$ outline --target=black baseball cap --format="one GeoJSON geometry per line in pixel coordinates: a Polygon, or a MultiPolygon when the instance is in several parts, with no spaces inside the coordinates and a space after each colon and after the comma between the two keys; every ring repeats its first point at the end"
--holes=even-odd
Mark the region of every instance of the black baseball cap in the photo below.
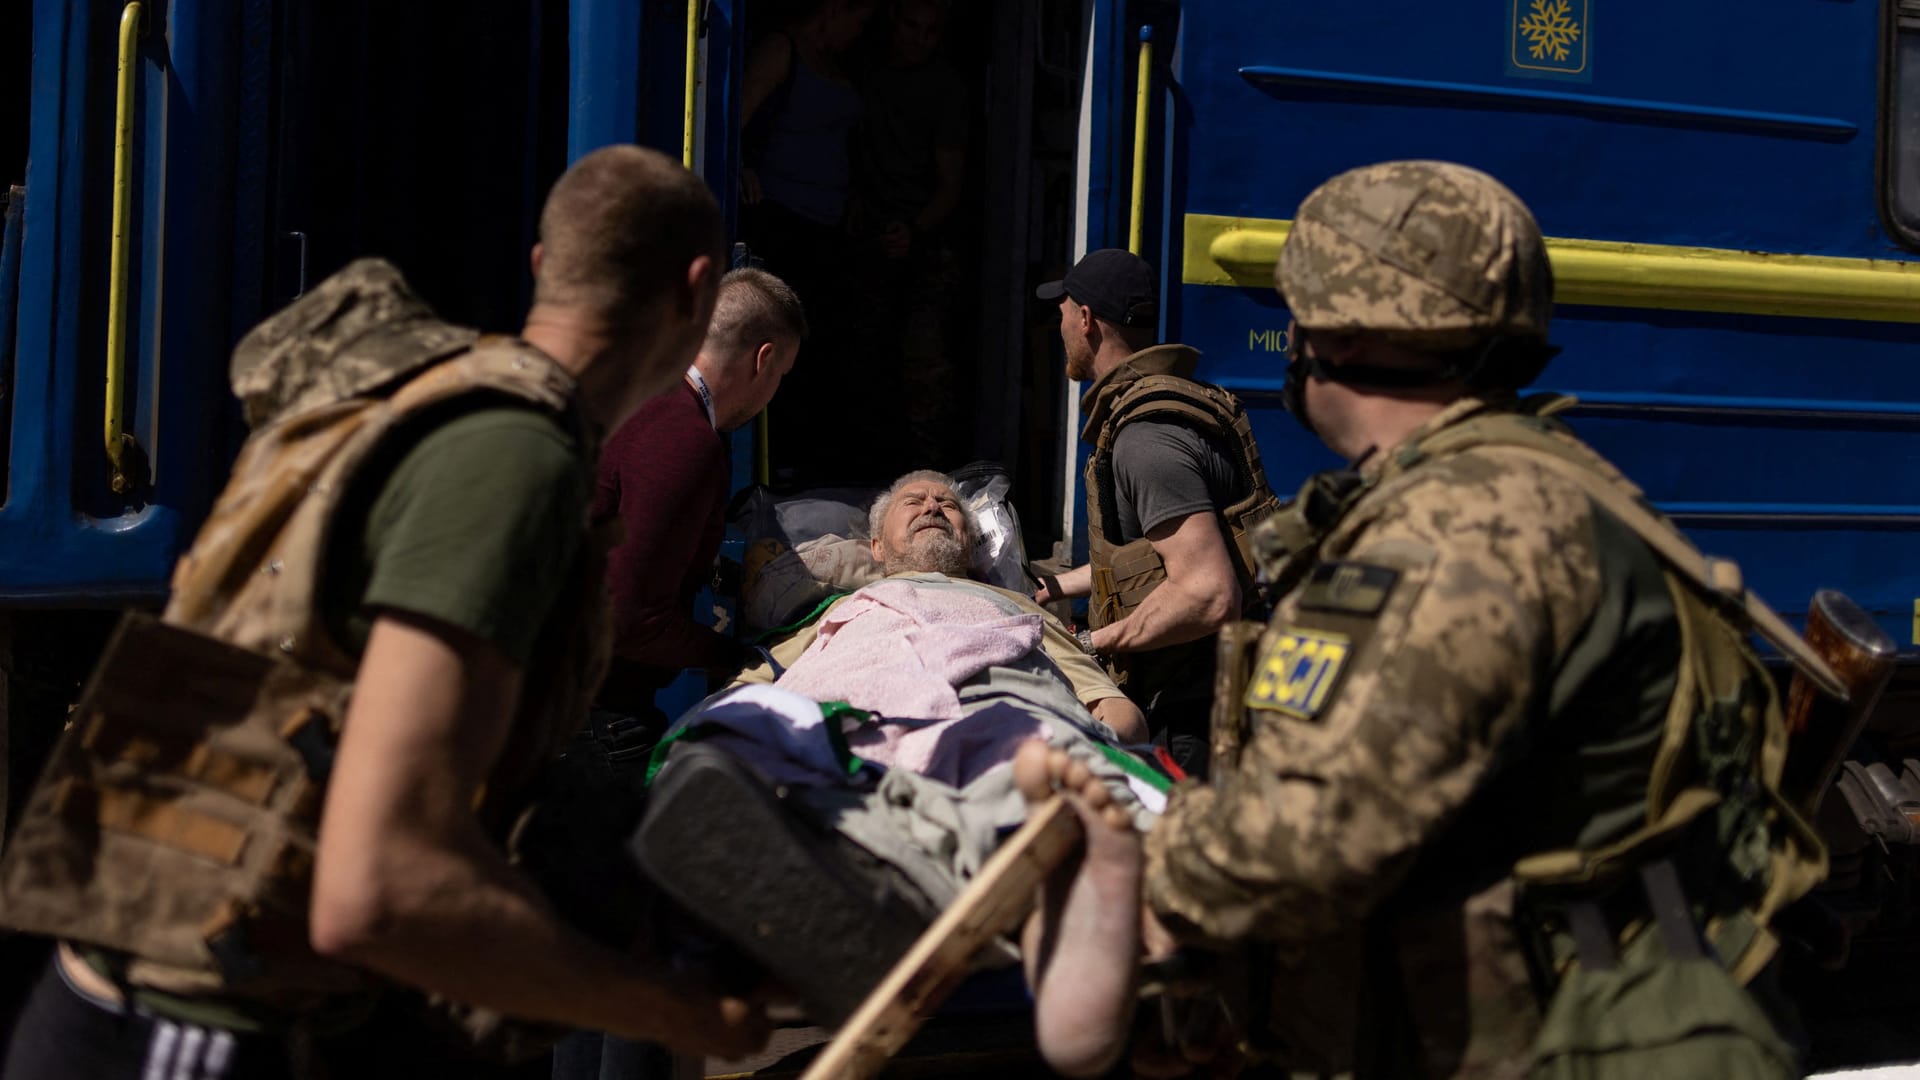
{"type": "Polygon", "coordinates": [[[1069,270],[1064,279],[1039,285],[1035,294],[1040,300],[1057,302],[1064,295],[1090,310],[1096,317],[1113,324],[1130,327],[1156,327],[1159,313],[1155,272],[1145,260],[1123,249],[1107,248],[1090,252],[1069,270]]]}

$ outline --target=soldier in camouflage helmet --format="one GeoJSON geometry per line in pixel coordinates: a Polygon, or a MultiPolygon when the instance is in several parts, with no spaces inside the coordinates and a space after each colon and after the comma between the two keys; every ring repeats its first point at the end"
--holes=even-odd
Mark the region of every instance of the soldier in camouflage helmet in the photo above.
{"type": "MultiPolygon", "coordinates": [[[[1258,533],[1263,565],[1281,598],[1269,627],[1238,632],[1251,651],[1220,662],[1240,676],[1216,705],[1213,773],[1206,784],[1182,783],[1145,841],[1141,886],[1154,929],[1250,958],[1246,1040],[1295,1068],[1379,1077],[1527,1075],[1554,980],[1527,960],[1540,947],[1516,912],[1516,864],[1534,853],[1597,850],[1647,825],[1652,770],[1674,701],[1693,702],[1677,673],[1699,646],[1679,626],[1684,590],[1637,529],[1603,507],[1603,489],[1639,505],[1637,490],[1561,425],[1515,395],[1545,364],[1553,282],[1541,234],[1526,206],[1492,177],[1456,164],[1407,160],[1352,170],[1321,185],[1301,205],[1275,274],[1294,319],[1288,396],[1292,412],[1352,465],[1312,479],[1292,505],[1258,533]]],[[[1042,1049],[1069,1019],[1119,1029],[1114,1012],[1051,1002],[1040,983],[1042,1049]]],[[[1031,746],[1018,763],[1030,799],[1075,780],[1031,746]]],[[[1061,948],[1055,962],[1080,965],[1082,984],[1125,985],[1093,951],[1061,948]]],[[[1695,901],[1720,888],[1712,858],[1679,866],[1695,901]]],[[[1772,702],[1764,677],[1734,663],[1743,701],[1772,702]]],[[[1645,923],[1645,898],[1622,893],[1608,918],[1645,923]]],[[[1126,847],[1094,846],[1108,864],[1126,861],[1126,847]]],[[[1123,892],[1127,875],[1109,864],[1104,880],[1123,892]]],[[[1111,1060],[1080,1048],[1091,1072],[1111,1060]]],[[[1745,630],[1716,639],[1743,651],[1745,630]]]]}

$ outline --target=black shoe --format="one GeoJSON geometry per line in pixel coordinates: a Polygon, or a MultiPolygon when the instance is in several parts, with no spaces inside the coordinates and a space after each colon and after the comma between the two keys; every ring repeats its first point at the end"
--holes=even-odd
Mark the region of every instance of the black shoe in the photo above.
{"type": "Polygon", "coordinates": [[[898,871],[822,823],[815,822],[741,761],[718,747],[690,744],[677,747],[649,791],[647,810],[628,847],[652,881],[688,915],[759,964],[771,977],[798,996],[814,1022],[833,1027],[845,1022],[927,926],[929,904],[898,871]]]}

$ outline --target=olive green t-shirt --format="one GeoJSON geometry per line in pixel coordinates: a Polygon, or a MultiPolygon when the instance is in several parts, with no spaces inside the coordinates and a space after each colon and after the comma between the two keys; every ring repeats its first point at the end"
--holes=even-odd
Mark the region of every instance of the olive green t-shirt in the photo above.
{"type": "MultiPolygon", "coordinates": [[[[591,491],[589,474],[577,441],[554,417],[531,408],[484,404],[409,438],[403,434],[366,464],[334,523],[321,590],[327,624],[341,646],[357,657],[363,652],[374,621],[383,610],[405,610],[468,631],[495,645],[516,664],[526,665],[582,544],[591,491]]],[[[218,997],[188,997],[135,987],[135,999],[154,1012],[182,1021],[252,1031],[262,1026],[249,1007],[218,997]]],[[[83,958],[104,976],[112,970],[102,950],[84,949],[83,958]]]]}
{"type": "Polygon", "coordinates": [[[591,488],[578,442],[554,417],[530,408],[486,405],[443,423],[384,455],[394,466],[370,461],[365,483],[344,502],[334,530],[324,591],[327,622],[343,646],[356,655],[363,651],[374,621],[383,610],[407,611],[467,631],[495,645],[514,663],[525,666],[583,541],[591,488]]]}

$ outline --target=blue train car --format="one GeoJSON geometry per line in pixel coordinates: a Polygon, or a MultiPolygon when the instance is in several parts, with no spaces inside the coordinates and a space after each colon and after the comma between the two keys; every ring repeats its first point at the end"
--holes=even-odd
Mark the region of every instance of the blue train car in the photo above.
{"type": "MultiPolygon", "coordinates": [[[[1920,661],[1920,567],[1900,555],[1920,534],[1920,68],[1920,7],[1912,0],[1759,0],[1738,7],[1625,0],[1373,0],[970,0],[950,6],[947,51],[968,85],[963,338],[955,342],[970,456],[1000,460],[1011,470],[1031,552],[1085,550],[1077,418],[1048,313],[1034,311],[1030,291],[1091,248],[1133,245],[1162,269],[1164,336],[1202,349],[1202,374],[1246,399],[1276,488],[1332,463],[1278,404],[1288,322],[1270,272],[1297,202],[1333,172],[1387,158],[1460,160],[1500,176],[1533,207],[1550,241],[1559,291],[1554,338],[1566,348],[1542,383],[1582,399],[1573,421],[1711,552],[1738,560],[1755,592],[1797,619],[1817,587],[1842,588],[1920,661]]],[[[207,510],[244,431],[224,385],[227,350],[249,325],[352,257],[392,257],[445,315],[492,330],[514,329],[531,287],[526,262],[544,189],[571,159],[607,142],[640,141],[686,157],[736,216],[742,59],[750,43],[802,0],[505,0],[395,5],[362,0],[36,0],[0,33],[1,91],[27,95],[0,128],[6,226],[0,234],[0,677],[0,816],[22,790],[119,607],[161,602],[171,566],[207,510]]],[[[772,438],[736,438],[736,482],[779,473],[784,427],[776,403],[772,438]]],[[[1895,693],[1875,729],[1897,761],[1911,698],[1895,693]]],[[[1886,903],[1867,897],[1858,922],[1891,926],[1886,903]]]]}
{"type": "MultiPolygon", "coordinates": [[[[1581,399],[1568,419],[1709,552],[1738,561],[1750,588],[1797,622],[1817,589],[1839,588],[1860,603],[1899,645],[1903,667],[1852,755],[1860,765],[1886,765],[1885,804],[1896,817],[1920,804],[1908,760],[1920,758],[1911,688],[1920,649],[1920,566],[1906,558],[1920,536],[1920,229],[1920,7],[1904,2],[1720,6],[1572,0],[1499,0],[1445,5],[1392,0],[1363,4],[1214,0],[1097,9],[1089,31],[1077,224],[1079,249],[1134,245],[1162,268],[1163,336],[1202,349],[1201,376],[1233,389],[1249,404],[1276,489],[1334,462],[1280,407],[1289,318],[1273,288],[1272,267],[1300,199],[1331,174],[1391,158],[1442,158],[1476,166],[1502,179],[1532,207],[1548,240],[1557,286],[1553,339],[1564,347],[1539,384],[1581,399]]],[[[1902,973],[1913,961],[1913,847],[1869,839],[1839,796],[1827,798],[1821,817],[1834,857],[1822,909],[1855,936],[1843,973],[1789,967],[1821,1064],[1874,1060],[1875,1051],[1915,1056],[1910,1040],[1893,1050],[1877,1017],[1911,1003],[1902,973]]]]}
{"type": "Polygon", "coordinates": [[[1164,270],[1165,335],[1203,350],[1202,375],[1236,391],[1257,409],[1257,431],[1277,488],[1329,459],[1277,406],[1288,318],[1272,288],[1272,267],[1294,207],[1316,183],[1345,168],[1391,158],[1444,158],[1480,167],[1505,181],[1533,208],[1549,240],[1557,282],[1554,340],[1566,347],[1541,384],[1580,397],[1574,423],[1710,551],[1739,561],[1753,589],[1787,614],[1802,615],[1816,587],[1842,588],[1867,608],[1910,654],[1920,640],[1920,566],[1903,558],[1920,526],[1920,370],[1913,363],[1920,340],[1920,233],[1920,21],[1909,4],[1747,4],[1736,19],[1709,5],[1507,0],[1449,6],[1390,0],[1363,5],[1212,0],[1095,28],[1085,212],[1087,246],[1126,246],[1135,98],[1146,104],[1143,246],[1164,270]],[[1137,95],[1140,48],[1154,49],[1146,96],[1137,95]]]}
{"type": "Polygon", "coordinates": [[[404,266],[419,290],[448,317],[496,330],[517,330],[531,287],[527,260],[544,191],[570,159],[607,142],[640,140],[680,153],[717,176],[728,176],[739,5],[538,0],[422,5],[265,0],[147,3],[41,0],[7,17],[4,41],[9,125],[0,128],[7,197],[0,260],[0,672],[10,685],[0,704],[0,748],[12,743],[0,806],[19,803],[36,762],[121,606],[162,603],[171,567],[206,513],[244,433],[224,375],[229,348],[250,325],[353,257],[379,253],[404,266]],[[689,95],[689,61],[701,92],[689,95]]]}

